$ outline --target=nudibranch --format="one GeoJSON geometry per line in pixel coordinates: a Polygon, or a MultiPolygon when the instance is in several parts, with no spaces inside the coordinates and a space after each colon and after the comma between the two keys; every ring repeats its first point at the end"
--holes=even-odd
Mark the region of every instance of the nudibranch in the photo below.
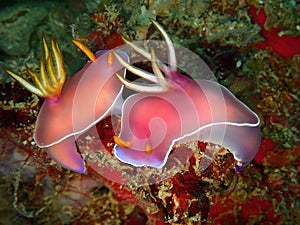
{"type": "MultiPolygon", "coordinates": [[[[125,69],[114,57],[111,51],[100,51],[94,54],[85,46],[78,41],[73,40],[73,43],[83,51],[90,59],[82,69],[66,81],[66,73],[64,67],[63,56],[59,46],[56,40],[51,39],[51,52],[48,46],[44,35],[42,35],[42,43],[45,63],[41,57],[40,62],[40,76],[26,66],[26,69],[34,83],[28,81],[12,71],[5,69],[7,73],[29,91],[45,99],[38,115],[35,126],[34,137],[35,141],[39,147],[45,148],[49,156],[61,166],[79,173],[85,173],[85,164],[76,146],[76,138],[95,124],[108,115],[121,92],[123,87],[115,76],[116,71],[125,76],[125,69]]],[[[125,61],[128,60],[127,54],[118,50],[118,52],[125,61]]]]}
{"type": "Polygon", "coordinates": [[[115,51],[114,55],[125,68],[138,76],[151,82],[147,84],[135,81],[131,82],[118,73],[115,74],[124,86],[137,92],[126,99],[123,104],[121,122],[121,130],[119,135],[114,137],[115,142],[114,151],[115,156],[122,162],[138,167],[145,166],[160,168],[164,166],[173,147],[176,144],[194,140],[209,142],[228,148],[236,159],[238,169],[248,164],[255,156],[259,147],[261,138],[259,125],[260,121],[258,116],[248,107],[240,101],[225,87],[214,81],[202,79],[192,79],[181,74],[177,69],[177,61],[173,44],[164,29],[156,22],[151,19],[152,23],[161,34],[166,44],[168,53],[168,60],[167,65],[157,58],[154,50],[150,48],[150,52],[126,40],[123,40],[151,63],[153,74],[135,67],[127,62],[115,51]]]}

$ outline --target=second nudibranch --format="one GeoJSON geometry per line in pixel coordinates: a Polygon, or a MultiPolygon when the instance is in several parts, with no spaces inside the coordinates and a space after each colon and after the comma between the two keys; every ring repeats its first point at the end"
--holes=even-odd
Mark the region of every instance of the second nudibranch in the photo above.
{"type": "Polygon", "coordinates": [[[236,159],[238,172],[253,159],[258,150],[261,138],[259,125],[260,121],[258,116],[249,108],[235,97],[229,90],[216,82],[199,79],[190,79],[177,71],[175,51],[173,44],[164,30],[156,21],[150,20],[163,37],[166,43],[168,54],[168,65],[163,64],[156,56],[154,50],[150,48],[150,53],[125,39],[125,42],[144,57],[151,61],[154,74],[139,69],[126,62],[115,52],[116,57],[127,70],[144,79],[151,81],[153,85],[128,81],[121,74],[116,74],[120,81],[128,88],[139,92],[130,96],[123,103],[120,134],[114,137],[116,144],[114,148],[114,154],[121,161],[138,167],[145,166],[160,168],[164,166],[174,145],[196,140],[217,144],[229,149],[236,159]]]}
{"type": "MultiPolygon", "coordinates": [[[[84,173],[86,168],[84,161],[78,151],[76,145],[76,137],[83,133],[102,119],[107,116],[118,98],[122,90],[122,86],[118,80],[113,74],[117,72],[125,76],[125,69],[114,57],[111,51],[100,51],[94,54],[78,41],[73,40],[73,43],[87,54],[90,59],[82,69],[66,81],[66,73],[64,67],[63,57],[58,44],[55,40],[51,39],[51,52],[43,35],[42,40],[46,64],[41,58],[40,63],[40,76],[28,68],[25,69],[31,76],[34,84],[28,81],[11,71],[6,69],[6,72],[28,90],[33,93],[45,99],[40,111],[35,125],[34,138],[38,146],[46,149],[49,156],[61,166],[79,173],[84,173]]],[[[128,57],[125,52],[118,51],[122,56],[124,60],[128,61],[128,57]]]]}

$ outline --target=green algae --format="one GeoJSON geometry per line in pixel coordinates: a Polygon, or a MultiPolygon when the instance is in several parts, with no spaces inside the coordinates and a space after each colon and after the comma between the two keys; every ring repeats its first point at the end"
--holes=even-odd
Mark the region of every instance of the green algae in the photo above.
{"type": "Polygon", "coordinates": [[[279,36],[285,35],[300,36],[300,16],[299,18],[300,10],[300,6],[298,1],[294,0],[289,1],[279,0],[251,0],[249,3],[255,5],[256,8],[264,9],[267,16],[267,19],[265,25],[265,29],[269,30],[273,28],[279,28],[283,29],[279,32],[279,36]]]}

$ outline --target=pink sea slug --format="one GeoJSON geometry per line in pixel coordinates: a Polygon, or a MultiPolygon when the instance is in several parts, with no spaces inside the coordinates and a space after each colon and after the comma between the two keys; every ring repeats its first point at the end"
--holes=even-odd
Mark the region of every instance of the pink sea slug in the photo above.
{"type": "MultiPolygon", "coordinates": [[[[72,41],[90,57],[90,61],[77,73],[65,82],[66,76],[62,54],[57,42],[51,39],[52,57],[43,34],[42,42],[45,55],[46,66],[42,59],[40,61],[40,76],[28,68],[27,71],[31,76],[34,84],[28,81],[11,71],[6,69],[6,72],[28,90],[33,93],[45,99],[37,118],[35,126],[34,137],[35,141],[39,147],[45,148],[49,156],[60,165],[68,169],[81,173],[85,173],[85,163],[78,151],[76,145],[76,138],[102,119],[107,116],[121,92],[122,86],[118,80],[114,75],[115,72],[120,72],[124,77],[125,69],[114,59],[111,51],[99,51],[95,55],[89,51],[89,49],[76,40],[72,41]]],[[[129,60],[124,52],[119,52],[125,60],[129,60]]]]}
{"type": "Polygon", "coordinates": [[[128,88],[139,92],[127,98],[123,104],[121,122],[121,130],[119,135],[114,137],[116,144],[114,148],[114,154],[121,161],[137,167],[146,166],[160,168],[164,166],[174,145],[192,140],[197,140],[214,143],[228,148],[233,154],[237,162],[237,167],[240,168],[248,164],[253,158],[257,152],[260,144],[260,139],[259,118],[253,111],[240,101],[226,88],[214,81],[188,78],[177,71],[177,66],[175,52],[172,42],[161,26],[156,22],[152,20],[153,25],[158,29],[164,38],[168,51],[168,67],[157,58],[153,49],[149,52],[125,40],[129,45],[146,58],[151,61],[154,74],[150,74],[125,62],[116,52],[115,55],[119,62],[130,71],[144,79],[151,81],[154,84],[147,84],[128,81],[122,75],[117,74],[120,81],[128,88]]]}

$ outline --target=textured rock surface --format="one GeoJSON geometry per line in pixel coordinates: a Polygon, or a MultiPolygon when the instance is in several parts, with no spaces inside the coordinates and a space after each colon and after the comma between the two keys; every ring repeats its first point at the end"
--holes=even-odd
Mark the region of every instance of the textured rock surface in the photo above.
{"type": "Polygon", "coordinates": [[[1,22],[0,31],[0,50],[11,56],[23,56],[29,53],[30,49],[30,39],[32,34],[39,24],[46,18],[47,14],[47,5],[43,4],[38,4],[26,3],[24,4],[20,4],[16,6],[8,7],[0,11],[0,24],[1,22]]]}

